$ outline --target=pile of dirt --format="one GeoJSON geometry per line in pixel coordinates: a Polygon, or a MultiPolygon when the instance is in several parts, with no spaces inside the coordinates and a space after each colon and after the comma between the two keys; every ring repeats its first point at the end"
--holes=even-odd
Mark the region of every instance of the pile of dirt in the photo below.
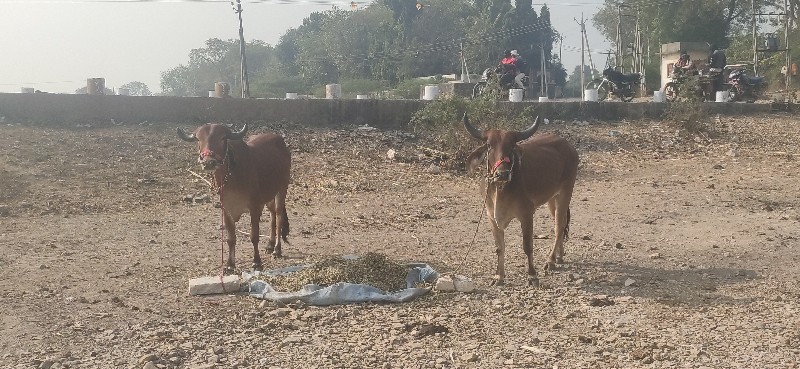
{"type": "Polygon", "coordinates": [[[361,257],[355,258],[331,257],[294,273],[272,276],[262,274],[261,279],[270,284],[277,290],[284,291],[296,291],[308,284],[316,284],[324,287],[341,282],[370,285],[387,292],[397,291],[406,288],[405,280],[409,267],[395,261],[390,260],[386,255],[370,252],[361,257]]]}

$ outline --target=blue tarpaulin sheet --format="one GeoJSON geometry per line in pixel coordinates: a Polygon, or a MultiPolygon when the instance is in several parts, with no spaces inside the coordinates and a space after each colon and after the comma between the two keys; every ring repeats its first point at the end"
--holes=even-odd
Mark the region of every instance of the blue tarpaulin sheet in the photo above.
{"type": "MultiPolygon", "coordinates": [[[[245,274],[244,279],[249,280],[249,292],[250,296],[261,299],[286,303],[301,301],[307,304],[322,306],[372,302],[397,303],[410,301],[429,292],[429,288],[414,287],[419,283],[434,283],[438,277],[438,273],[428,265],[423,263],[409,264],[410,269],[406,277],[406,289],[394,292],[387,292],[369,285],[341,282],[325,287],[314,284],[307,285],[298,291],[277,291],[270,284],[258,279],[252,280],[250,275],[245,274]]],[[[311,265],[301,265],[264,272],[269,275],[284,275],[296,272],[311,265]]]]}

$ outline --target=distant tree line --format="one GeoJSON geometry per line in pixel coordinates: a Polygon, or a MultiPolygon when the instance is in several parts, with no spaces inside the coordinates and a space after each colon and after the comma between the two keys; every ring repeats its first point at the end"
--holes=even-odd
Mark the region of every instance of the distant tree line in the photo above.
{"type": "MultiPolygon", "coordinates": [[[[470,73],[475,74],[498,63],[503,50],[517,49],[527,61],[535,75],[541,67],[543,57],[548,70],[557,71],[561,84],[566,83],[566,73],[552,51],[559,34],[551,27],[549,10],[546,5],[535,11],[531,0],[516,0],[513,5],[510,0],[421,0],[419,4],[414,0],[377,0],[367,7],[351,10],[336,8],[310,14],[298,27],[287,30],[275,46],[256,40],[246,43],[247,61],[251,95],[255,97],[282,97],[287,92],[309,92],[326,84],[357,80],[366,88],[365,80],[381,81],[372,88],[393,87],[416,77],[462,73],[462,51],[470,73]]],[[[160,86],[163,94],[181,96],[203,96],[218,82],[227,82],[233,91],[239,91],[241,85],[239,48],[238,40],[223,40],[214,38],[206,41],[204,46],[190,51],[189,62],[162,72],[160,86]]]]}

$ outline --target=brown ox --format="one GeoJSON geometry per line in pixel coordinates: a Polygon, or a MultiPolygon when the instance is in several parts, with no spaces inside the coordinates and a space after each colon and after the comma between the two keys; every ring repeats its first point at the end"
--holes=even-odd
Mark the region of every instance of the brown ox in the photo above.
{"type": "Polygon", "coordinates": [[[576,150],[564,139],[551,134],[541,135],[529,140],[539,127],[539,118],[526,130],[520,132],[491,129],[482,132],[469,124],[466,113],[462,121],[466,129],[474,137],[485,144],[473,152],[466,160],[471,171],[481,169],[486,177],[482,182],[481,191],[495,241],[497,258],[496,284],[503,285],[505,276],[505,249],[504,230],[514,218],[520,221],[523,238],[523,249],[527,257],[528,284],[538,286],[538,277],[533,261],[533,214],[538,207],[547,203],[555,221],[555,244],[544,270],[552,269],[556,263],[563,263],[563,244],[568,235],[568,226],[570,218],[569,208],[571,197],[576,179],[579,159],[576,150]]]}
{"type": "Polygon", "coordinates": [[[236,223],[245,212],[250,212],[251,228],[250,239],[253,245],[253,268],[260,269],[262,264],[258,248],[259,238],[259,221],[266,204],[271,214],[271,226],[269,244],[267,250],[277,257],[281,256],[281,237],[285,242],[289,232],[289,225],[285,202],[290,177],[291,157],[283,138],[275,134],[261,134],[250,137],[246,143],[243,138],[247,130],[247,124],[238,132],[231,131],[228,127],[217,124],[206,124],[196,129],[191,135],[178,128],[178,136],[185,141],[198,142],[199,162],[205,171],[213,173],[213,186],[220,196],[223,209],[223,217],[229,251],[226,270],[231,273],[235,268],[236,223]]]}

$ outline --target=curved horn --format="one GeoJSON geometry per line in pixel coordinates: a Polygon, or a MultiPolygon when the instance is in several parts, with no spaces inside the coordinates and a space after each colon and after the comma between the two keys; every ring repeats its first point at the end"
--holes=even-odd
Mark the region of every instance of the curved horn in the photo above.
{"type": "Polygon", "coordinates": [[[462,122],[465,128],[470,134],[473,137],[480,140],[485,140],[485,136],[484,132],[481,131],[476,128],[469,123],[467,114],[465,111],[462,122]]]}
{"type": "Polygon", "coordinates": [[[241,130],[235,132],[231,132],[228,137],[230,139],[234,139],[241,140],[244,136],[246,133],[248,129],[246,122],[241,129],[241,130]]]}
{"type": "Polygon", "coordinates": [[[534,123],[527,129],[519,133],[519,135],[517,141],[523,141],[527,139],[533,135],[538,129],[539,125],[539,117],[537,116],[534,123]]]}
{"type": "Polygon", "coordinates": [[[198,140],[194,134],[188,134],[181,129],[182,128],[177,128],[177,133],[178,137],[185,141],[190,142],[194,142],[198,141],[198,140]]]}

